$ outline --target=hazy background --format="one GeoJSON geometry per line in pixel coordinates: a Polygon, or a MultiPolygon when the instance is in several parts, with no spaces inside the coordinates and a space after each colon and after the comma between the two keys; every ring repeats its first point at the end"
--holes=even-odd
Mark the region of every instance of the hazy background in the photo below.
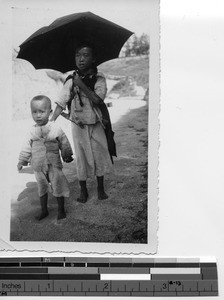
{"type": "Polygon", "coordinates": [[[66,15],[78,12],[92,11],[91,12],[129,29],[139,35],[143,33],[149,33],[149,11],[151,10],[151,6],[154,1],[141,0],[141,6],[136,0],[129,0],[127,6],[127,1],[123,0],[108,1],[98,0],[93,1],[89,0],[81,1],[66,1],[66,6],[60,1],[55,1],[49,0],[42,2],[41,7],[38,2],[34,0],[25,1],[19,0],[21,1],[12,1],[14,8],[12,9],[13,23],[14,24],[12,33],[13,35],[13,46],[16,47],[20,44],[35,31],[41,27],[48,25],[57,18],[66,15]]]}

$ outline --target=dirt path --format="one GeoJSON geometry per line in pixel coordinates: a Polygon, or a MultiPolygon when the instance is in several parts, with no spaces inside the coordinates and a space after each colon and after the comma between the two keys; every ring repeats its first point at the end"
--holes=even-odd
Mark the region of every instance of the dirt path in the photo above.
{"type": "MultiPolygon", "coordinates": [[[[81,204],[75,201],[78,195],[78,182],[76,174],[74,162],[64,165],[64,171],[70,183],[71,196],[66,202],[67,219],[56,221],[57,211],[57,205],[55,199],[49,194],[49,216],[40,222],[35,220],[34,216],[40,210],[39,199],[37,193],[37,186],[35,180],[27,182],[25,189],[19,194],[16,200],[12,201],[11,212],[11,241],[54,241],[87,242],[136,243],[147,243],[147,153],[148,141],[147,132],[148,116],[147,105],[137,109],[133,109],[113,125],[117,147],[118,156],[115,160],[114,165],[114,174],[109,174],[105,179],[105,187],[109,196],[109,200],[99,201],[97,198],[95,181],[88,181],[89,199],[87,203],[81,204]]],[[[29,175],[33,173],[30,167],[23,171],[29,175]]]]}

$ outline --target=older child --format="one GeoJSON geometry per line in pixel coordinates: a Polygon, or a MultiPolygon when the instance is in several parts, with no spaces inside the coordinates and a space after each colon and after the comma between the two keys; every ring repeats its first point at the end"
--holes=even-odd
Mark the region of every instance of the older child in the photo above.
{"type": "Polygon", "coordinates": [[[75,66],[78,70],[79,75],[75,72],[73,78],[69,78],[64,85],[58,99],[56,108],[53,115],[52,120],[55,121],[62,112],[70,101],[72,93],[72,99],[70,109],[70,120],[74,122],[71,122],[77,166],[77,173],[81,189],[80,196],[77,200],[79,202],[85,203],[88,197],[88,193],[86,185],[87,178],[97,177],[97,183],[98,199],[103,200],[109,198],[104,189],[104,175],[112,166],[112,164],[102,120],[102,114],[100,109],[100,105],[103,104],[107,91],[106,80],[102,73],[98,73],[94,63],[95,63],[95,56],[92,47],[86,43],[78,47],[75,52],[75,66]]]}
{"type": "Polygon", "coordinates": [[[49,117],[52,111],[51,106],[51,102],[49,98],[43,95],[38,95],[32,99],[30,104],[32,116],[36,124],[29,130],[28,135],[20,153],[17,168],[20,171],[24,165],[25,166],[31,163],[37,181],[39,197],[40,197],[41,210],[41,214],[36,217],[39,221],[48,216],[48,210],[47,203],[49,190],[56,197],[58,205],[58,220],[66,218],[66,214],[64,208],[64,197],[69,197],[69,190],[66,178],[62,171],[62,162],[60,156],[60,152],[64,162],[71,162],[73,153],[69,142],[64,132],[57,126],[53,122],[49,122],[49,117]]]}

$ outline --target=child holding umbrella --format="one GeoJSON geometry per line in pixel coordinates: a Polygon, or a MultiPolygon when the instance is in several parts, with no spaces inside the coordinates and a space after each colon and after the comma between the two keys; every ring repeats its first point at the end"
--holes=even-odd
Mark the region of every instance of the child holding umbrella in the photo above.
{"type": "Polygon", "coordinates": [[[75,62],[77,70],[73,75],[68,78],[63,87],[56,102],[57,105],[50,121],[55,121],[62,112],[69,104],[69,118],[71,121],[73,139],[75,151],[77,167],[77,173],[81,191],[77,201],[83,203],[87,202],[88,194],[86,182],[88,178],[92,178],[96,175],[97,181],[98,200],[104,200],[109,198],[104,189],[104,175],[111,169],[112,165],[111,157],[108,149],[108,145],[100,107],[104,100],[107,92],[106,79],[102,73],[98,73],[95,64],[95,55],[93,47],[86,43],[76,48],[75,55],[75,62]]]}

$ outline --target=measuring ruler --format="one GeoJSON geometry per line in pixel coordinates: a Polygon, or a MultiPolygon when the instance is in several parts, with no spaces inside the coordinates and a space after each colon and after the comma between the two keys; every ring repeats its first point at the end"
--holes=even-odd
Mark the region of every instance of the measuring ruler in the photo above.
{"type": "Polygon", "coordinates": [[[218,286],[217,265],[215,260],[195,258],[139,258],[69,257],[30,257],[6,258],[0,258],[0,295],[5,296],[112,296],[189,296],[218,296],[218,286]]]}

